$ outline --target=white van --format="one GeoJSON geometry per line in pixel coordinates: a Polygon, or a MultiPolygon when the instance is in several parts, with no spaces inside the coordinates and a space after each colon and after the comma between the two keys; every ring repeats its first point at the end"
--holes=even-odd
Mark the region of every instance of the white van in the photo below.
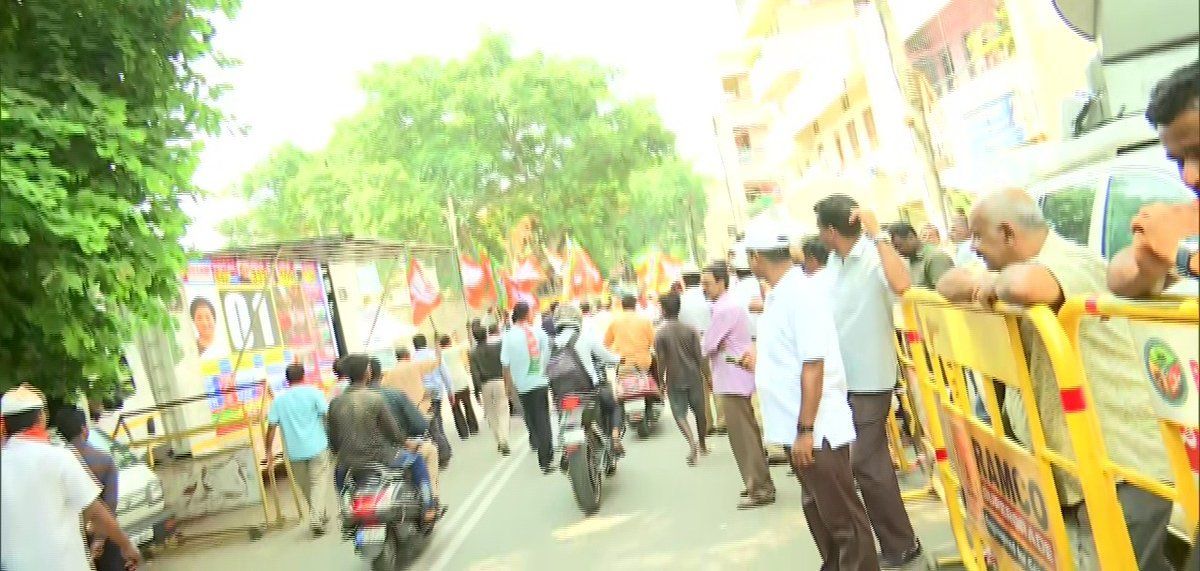
{"type": "MultiPolygon", "coordinates": [[[[144,545],[165,539],[169,531],[170,517],[166,510],[164,489],[159,478],[147,465],[144,458],[136,454],[123,444],[116,442],[95,425],[90,425],[88,433],[88,442],[94,447],[111,455],[118,470],[118,498],[116,517],[122,529],[136,545],[144,545]]],[[[52,440],[62,446],[63,442],[56,430],[52,430],[52,440]]]]}

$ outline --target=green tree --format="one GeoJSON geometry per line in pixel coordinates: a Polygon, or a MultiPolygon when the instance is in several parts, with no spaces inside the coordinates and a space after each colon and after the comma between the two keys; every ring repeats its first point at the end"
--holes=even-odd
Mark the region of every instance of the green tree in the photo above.
{"type": "MultiPolygon", "coordinates": [[[[340,123],[326,148],[308,158],[293,173],[293,151],[281,148],[245,180],[239,191],[257,205],[244,219],[229,221],[223,230],[237,241],[270,240],[301,235],[347,233],[448,244],[451,238],[444,211],[447,197],[456,201],[457,229],[467,248],[485,249],[498,259],[504,251],[505,237],[516,221],[529,213],[538,217],[541,235],[553,247],[568,233],[576,235],[605,271],[628,246],[613,235],[623,216],[644,202],[630,184],[634,174],[674,157],[673,139],[648,101],[619,101],[608,88],[612,73],[590,60],[553,58],[538,53],[516,58],[506,38],[489,34],[472,54],[461,60],[445,61],[424,57],[400,63],[381,64],[361,79],[368,100],[364,109],[340,123]]],[[[660,220],[644,215],[645,229],[665,228],[664,220],[677,216],[676,209],[666,209],[660,220]]],[[[658,234],[638,235],[653,242],[658,234]]],[[[698,215],[703,216],[702,201],[696,203],[698,215]]]]}
{"type": "Polygon", "coordinates": [[[196,193],[190,181],[197,159],[197,134],[217,132],[221,117],[211,104],[220,88],[209,85],[193,66],[211,55],[212,25],[208,18],[218,9],[231,18],[238,5],[234,0],[61,0],[54,2],[5,0],[0,30],[0,262],[0,389],[27,380],[54,397],[69,396],[78,388],[97,395],[112,387],[121,375],[122,346],[139,324],[167,325],[167,305],[175,300],[186,259],[179,243],[187,220],[179,205],[180,197],[196,193]]]}

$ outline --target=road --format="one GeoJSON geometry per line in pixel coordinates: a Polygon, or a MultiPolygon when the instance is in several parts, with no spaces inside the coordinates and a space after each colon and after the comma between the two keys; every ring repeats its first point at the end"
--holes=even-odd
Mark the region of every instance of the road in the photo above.
{"type": "MultiPolygon", "coordinates": [[[[713,452],[694,467],[685,466],[686,446],[673,425],[662,424],[660,432],[646,440],[627,439],[627,453],[614,477],[606,481],[602,506],[598,514],[585,518],[575,504],[565,474],[541,475],[518,420],[514,419],[513,455],[501,460],[489,435],[482,433],[463,442],[452,435],[454,460],[442,479],[442,496],[451,509],[434,534],[433,543],[413,569],[430,570],[532,570],[566,566],[585,569],[817,569],[820,561],[800,510],[800,489],[785,466],[771,468],[778,490],[776,505],[749,511],[736,510],[741,483],[726,437],[711,439],[713,452]]],[[[271,532],[258,541],[240,540],[202,548],[187,547],[155,558],[145,567],[156,571],[208,571],[216,569],[367,569],[367,565],[355,555],[352,545],[334,533],[314,539],[303,525],[271,532]]],[[[934,501],[910,503],[909,512],[925,546],[934,552],[952,545],[943,507],[934,501]]]]}

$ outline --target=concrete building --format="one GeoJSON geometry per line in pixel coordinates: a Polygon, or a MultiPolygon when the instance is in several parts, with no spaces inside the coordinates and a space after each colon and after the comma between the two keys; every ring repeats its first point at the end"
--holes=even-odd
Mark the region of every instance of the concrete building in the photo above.
{"type": "Polygon", "coordinates": [[[745,217],[735,218],[735,226],[764,210],[811,226],[813,202],[836,191],[849,194],[875,209],[882,220],[907,219],[915,225],[930,221],[943,227],[946,214],[964,202],[955,192],[955,167],[987,160],[988,152],[1063,137],[1065,102],[1085,86],[1085,71],[1094,46],[1070,33],[1048,2],[1037,0],[913,0],[893,3],[890,29],[900,37],[890,52],[877,3],[864,0],[738,0],[740,43],[722,60],[725,106],[714,122],[731,190],[745,203],[745,217]],[[927,123],[943,192],[920,149],[917,127],[927,123]]]}

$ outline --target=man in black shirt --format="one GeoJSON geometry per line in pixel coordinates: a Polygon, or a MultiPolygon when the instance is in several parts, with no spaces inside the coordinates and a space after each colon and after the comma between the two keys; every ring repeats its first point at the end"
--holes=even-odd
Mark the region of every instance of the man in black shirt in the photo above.
{"type": "Polygon", "coordinates": [[[688,465],[695,465],[698,453],[708,455],[705,439],[707,420],[704,389],[703,364],[704,357],[698,334],[694,328],[679,321],[681,302],[678,293],[671,292],[660,299],[664,321],[655,334],[654,345],[659,387],[666,387],[673,415],[690,448],[687,460],[688,465]],[[697,429],[695,436],[687,422],[687,412],[690,407],[697,429]]]}
{"type": "Polygon", "coordinates": [[[476,327],[471,331],[476,343],[469,355],[470,370],[474,386],[475,395],[483,407],[485,416],[495,438],[499,452],[506,457],[510,452],[508,444],[509,423],[511,415],[510,405],[503,380],[503,370],[500,360],[501,345],[498,338],[489,342],[487,331],[480,327],[476,327]]]}
{"type": "Polygon", "coordinates": [[[424,459],[416,453],[418,442],[409,440],[390,411],[386,399],[382,393],[369,387],[371,379],[370,360],[366,355],[354,354],[346,357],[342,362],[342,370],[350,379],[350,386],[330,403],[328,415],[328,433],[330,449],[337,455],[338,466],[335,476],[340,490],[347,471],[376,464],[394,467],[408,467],[426,511],[424,520],[427,525],[437,517],[428,467],[424,459]]]}

